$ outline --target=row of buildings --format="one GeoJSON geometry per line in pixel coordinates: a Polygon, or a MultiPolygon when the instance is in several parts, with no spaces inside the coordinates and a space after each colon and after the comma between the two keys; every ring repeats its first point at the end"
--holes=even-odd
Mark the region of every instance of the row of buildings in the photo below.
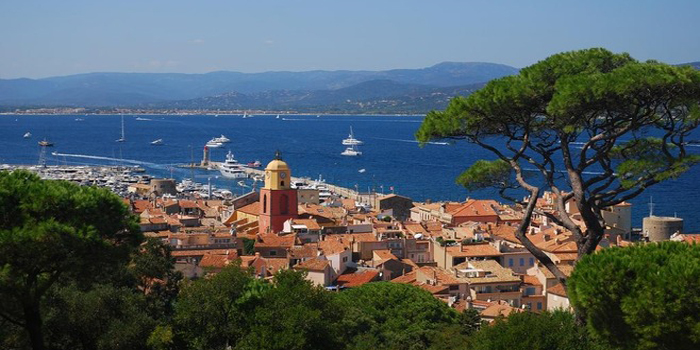
{"type": "MultiPolygon", "coordinates": [[[[485,320],[527,309],[534,312],[570,307],[566,292],[549,270],[543,267],[514,235],[522,217],[520,209],[490,200],[468,199],[462,202],[418,203],[396,194],[376,196],[370,206],[351,199],[334,197],[321,204],[309,190],[301,192],[291,186],[291,169],[280,157],[267,164],[265,171],[265,185],[262,189],[228,201],[193,199],[165,199],[154,196],[141,200],[125,199],[132,211],[140,217],[141,228],[147,235],[159,238],[170,245],[177,260],[177,268],[190,278],[198,278],[232,264],[251,269],[259,278],[269,278],[282,269],[306,270],[308,279],[331,290],[341,290],[376,281],[411,284],[423,289],[457,309],[476,308],[485,320]]],[[[552,223],[544,216],[536,216],[527,232],[528,238],[552,259],[565,274],[571,273],[577,257],[577,248],[570,232],[552,223]]],[[[605,211],[607,232],[599,247],[630,244],[631,222],[631,204],[622,203],[605,211]]],[[[542,211],[554,210],[554,195],[548,192],[537,204],[542,211]]],[[[576,205],[567,206],[570,215],[577,221],[576,205]]]]}

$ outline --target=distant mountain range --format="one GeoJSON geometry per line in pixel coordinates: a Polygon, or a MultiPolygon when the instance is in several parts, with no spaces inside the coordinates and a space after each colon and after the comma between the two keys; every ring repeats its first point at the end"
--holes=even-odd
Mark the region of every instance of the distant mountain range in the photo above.
{"type": "Polygon", "coordinates": [[[119,107],[165,109],[251,109],[344,112],[424,112],[432,109],[444,107],[452,96],[470,93],[492,79],[518,73],[518,69],[505,65],[489,63],[466,63],[447,62],[421,69],[400,69],[381,71],[321,71],[246,73],[221,71],[204,74],[140,73],[94,73],[39,79],[0,79],[0,107],[54,107],[58,106],[100,108],[119,107]]]}

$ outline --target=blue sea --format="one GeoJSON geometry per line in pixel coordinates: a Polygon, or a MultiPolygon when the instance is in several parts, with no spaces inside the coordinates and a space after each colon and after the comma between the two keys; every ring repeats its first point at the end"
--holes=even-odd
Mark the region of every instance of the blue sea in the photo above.
{"type": "MultiPolygon", "coordinates": [[[[295,176],[316,178],[320,175],[330,183],[363,191],[374,190],[401,194],[422,202],[427,199],[461,201],[467,198],[499,198],[493,190],[470,192],[455,184],[455,178],[469,165],[479,159],[493,159],[485,150],[464,141],[448,144],[439,142],[419,147],[413,136],[423,120],[423,116],[289,115],[258,115],[243,119],[241,115],[200,115],[178,116],[150,115],[124,116],[126,143],[117,143],[121,130],[121,116],[114,115],[0,115],[0,163],[23,164],[37,164],[40,151],[37,141],[45,138],[56,144],[48,149],[47,164],[90,165],[140,164],[153,176],[172,176],[178,179],[194,177],[196,181],[205,183],[210,179],[217,187],[230,189],[233,193],[242,193],[251,189],[240,187],[236,181],[221,178],[217,172],[180,168],[175,165],[201,161],[203,145],[212,138],[223,134],[233,141],[224,147],[212,150],[211,160],[222,162],[230,149],[240,163],[260,160],[265,166],[279,150],[295,176]],[[340,143],[348,134],[351,126],[356,138],[365,142],[359,149],[364,154],[358,158],[339,155],[346,148],[340,143]],[[150,141],[163,138],[164,146],[151,146],[150,141]],[[25,132],[32,132],[32,139],[23,139],[25,132]],[[51,156],[52,151],[71,156],[51,156]]],[[[655,215],[684,217],[686,231],[699,231],[700,223],[696,207],[700,198],[700,167],[696,167],[678,179],[656,185],[634,200],[634,227],[641,227],[642,218],[648,214],[650,197],[653,197],[655,215]]],[[[699,146],[690,151],[700,152],[699,146]]]]}

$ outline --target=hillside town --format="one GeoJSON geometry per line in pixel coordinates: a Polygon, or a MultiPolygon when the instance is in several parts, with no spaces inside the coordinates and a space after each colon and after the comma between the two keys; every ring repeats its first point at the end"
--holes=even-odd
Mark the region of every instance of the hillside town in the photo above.
{"type": "MultiPolygon", "coordinates": [[[[476,309],[485,321],[525,310],[538,313],[545,310],[570,309],[567,293],[556,277],[526,249],[514,233],[522,218],[522,208],[489,200],[466,199],[462,202],[415,202],[410,198],[395,194],[379,194],[367,197],[318,196],[325,188],[293,188],[290,166],[278,156],[266,165],[263,188],[232,199],[214,200],[182,195],[172,186],[164,186],[168,179],[153,181],[153,185],[136,184],[129,187],[131,195],[123,200],[140,221],[140,228],[147,236],[156,237],[169,245],[176,260],[176,268],[191,280],[215,274],[227,265],[238,264],[244,269],[251,269],[257,278],[268,279],[281,269],[304,270],[308,279],[330,291],[340,291],[376,281],[387,281],[418,286],[457,310],[476,309]]],[[[577,258],[577,248],[570,232],[538,214],[527,231],[528,238],[547,254],[566,275],[570,273],[577,258]]],[[[633,241],[631,204],[623,202],[605,211],[606,233],[598,248],[629,245],[633,241]]],[[[641,238],[653,241],[666,240],[697,240],[695,235],[682,235],[682,218],[653,217],[645,218],[645,227],[641,238]]],[[[546,193],[537,204],[539,212],[555,212],[553,193],[546,193]]],[[[565,209],[580,226],[574,204],[568,202],[565,209]]]]}

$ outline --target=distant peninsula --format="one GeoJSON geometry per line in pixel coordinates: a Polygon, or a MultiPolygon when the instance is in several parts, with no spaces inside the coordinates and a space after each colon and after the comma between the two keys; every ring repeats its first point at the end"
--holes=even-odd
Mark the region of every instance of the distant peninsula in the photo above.
{"type": "Polygon", "coordinates": [[[95,113],[212,114],[246,111],[267,111],[273,113],[377,114],[422,114],[434,109],[444,108],[450,99],[458,95],[467,95],[483,86],[489,80],[518,73],[518,68],[492,63],[470,62],[444,62],[430,67],[418,69],[399,69],[380,71],[319,71],[246,73],[222,71],[202,74],[150,73],[94,73],[36,79],[0,79],[0,113],[95,113]]]}

